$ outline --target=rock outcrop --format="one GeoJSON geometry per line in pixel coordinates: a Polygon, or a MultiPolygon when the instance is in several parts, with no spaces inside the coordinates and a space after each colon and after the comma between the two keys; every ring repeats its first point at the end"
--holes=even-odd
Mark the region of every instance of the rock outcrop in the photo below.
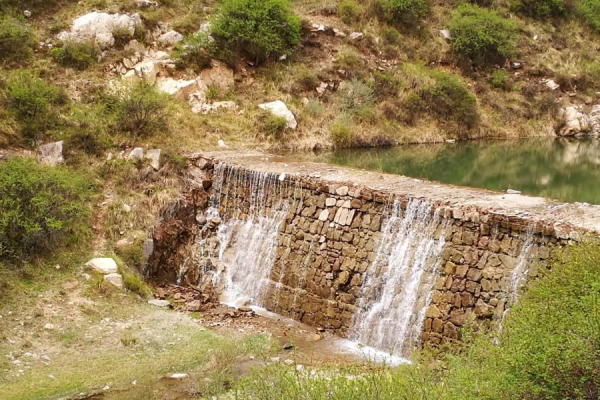
{"type": "Polygon", "coordinates": [[[292,129],[296,129],[297,125],[297,122],[292,112],[291,112],[283,101],[278,100],[270,103],[260,104],[258,107],[263,110],[268,111],[272,114],[276,116],[285,118],[288,128],[292,129]]]}
{"type": "Polygon", "coordinates": [[[64,162],[63,153],[63,141],[58,141],[58,142],[43,144],[38,147],[38,161],[43,164],[51,166],[55,166],[64,162]]]}
{"type": "Polygon", "coordinates": [[[600,104],[592,106],[588,113],[583,106],[569,106],[560,110],[559,115],[561,119],[561,125],[558,131],[559,136],[583,136],[600,137],[600,104]]]}
{"type": "Polygon", "coordinates": [[[100,49],[106,49],[112,47],[116,41],[112,33],[117,30],[125,30],[133,37],[137,26],[142,24],[141,18],[137,13],[130,16],[126,14],[111,14],[95,11],[79,17],[73,21],[70,31],[63,31],[56,37],[62,41],[73,41],[83,43],[93,40],[100,49]]]}

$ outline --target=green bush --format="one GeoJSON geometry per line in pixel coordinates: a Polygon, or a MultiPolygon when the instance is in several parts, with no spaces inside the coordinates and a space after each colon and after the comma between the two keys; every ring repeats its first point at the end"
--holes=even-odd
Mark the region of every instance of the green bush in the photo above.
{"type": "Polygon", "coordinates": [[[293,91],[297,93],[308,92],[315,90],[320,84],[320,80],[316,73],[311,69],[306,67],[302,67],[296,74],[296,77],[292,87],[293,91]]]}
{"type": "Polygon", "coordinates": [[[291,13],[287,0],[223,0],[222,5],[211,22],[211,34],[214,39],[217,53],[220,57],[233,62],[243,56],[247,56],[258,63],[263,62],[272,55],[288,53],[299,43],[300,35],[300,26],[299,19],[291,13]]]}
{"type": "Polygon", "coordinates": [[[522,14],[535,18],[539,18],[560,17],[565,15],[567,11],[566,0],[515,0],[511,4],[513,9],[522,14]]]}
{"type": "Polygon", "coordinates": [[[284,117],[276,116],[269,113],[264,113],[260,119],[261,129],[265,136],[277,139],[281,139],[287,127],[287,122],[284,117]]]}
{"type": "Polygon", "coordinates": [[[468,57],[475,63],[480,63],[501,61],[514,55],[516,47],[514,39],[517,33],[517,28],[514,22],[502,17],[495,11],[464,3],[453,12],[449,26],[452,35],[451,42],[452,50],[458,54],[468,57]]]}
{"type": "Polygon", "coordinates": [[[110,99],[107,105],[109,111],[113,113],[116,119],[116,129],[131,136],[135,140],[140,137],[150,136],[167,129],[168,109],[169,96],[165,94],[157,92],[154,87],[144,82],[136,83],[126,94],[116,98],[110,99]]]}
{"type": "Polygon", "coordinates": [[[350,24],[356,21],[361,12],[361,7],[356,1],[352,0],[342,0],[338,3],[337,12],[338,16],[339,16],[345,24],[350,24]]]}
{"type": "Polygon", "coordinates": [[[380,18],[390,23],[406,25],[414,25],[418,24],[419,20],[427,16],[429,9],[427,0],[378,0],[377,7],[380,18]]]}
{"type": "Polygon", "coordinates": [[[384,71],[377,71],[373,73],[373,89],[375,96],[381,99],[392,96],[396,96],[401,86],[401,82],[392,72],[384,71]]]}
{"type": "Polygon", "coordinates": [[[56,86],[48,85],[42,80],[32,71],[23,70],[14,73],[8,77],[6,84],[6,93],[9,110],[13,112],[17,120],[21,123],[22,133],[25,138],[30,139],[35,139],[40,137],[55,123],[56,117],[55,106],[63,104],[67,101],[66,94],[56,86]]]}
{"type": "Polygon", "coordinates": [[[587,24],[595,30],[600,33],[600,0],[580,0],[576,2],[576,11],[580,18],[584,20],[587,24]]]}
{"type": "Polygon", "coordinates": [[[502,89],[509,89],[509,82],[510,76],[504,69],[499,69],[490,74],[488,78],[488,83],[494,87],[502,89]]]}
{"type": "Polygon", "coordinates": [[[63,43],[61,46],[51,49],[49,53],[55,62],[64,66],[73,68],[79,70],[84,70],[96,62],[97,56],[97,51],[93,41],[82,43],[71,41],[63,43]]]}
{"type": "Polygon", "coordinates": [[[210,65],[211,56],[214,52],[214,43],[210,38],[208,33],[202,32],[196,32],[185,37],[184,41],[177,43],[173,52],[173,57],[178,68],[183,68],[190,67],[199,70],[210,65]]]}
{"type": "Polygon", "coordinates": [[[344,112],[353,113],[358,113],[362,108],[371,106],[375,100],[372,88],[364,82],[358,79],[353,79],[349,81],[345,81],[340,84],[339,91],[341,107],[344,112]]]}
{"type": "Polygon", "coordinates": [[[134,38],[134,36],[126,26],[117,27],[111,31],[115,42],[115,46],[118,48],[122,48],[134,38]]]}
{"type": "Polygon", "coordinates": [[[0,164],[0,258],[18,259],[50,252],[60,245],[65,243],[76,234],[85,229],[83,224],[89,220],[90,213],[86,203],[90,193],[90,184],[73,172],[60,167],[48,167],[40,165],[29,159],[12,158],[0,164]]]}
{"type": "Polygon", "coordinates": [[[17,19],[7,16],[2,16],[0,13],[0,61],[5,62],[12,62],[29,58],[32,54],[32,48],[33,38],[31,33],[26,25],[17,19]]]}

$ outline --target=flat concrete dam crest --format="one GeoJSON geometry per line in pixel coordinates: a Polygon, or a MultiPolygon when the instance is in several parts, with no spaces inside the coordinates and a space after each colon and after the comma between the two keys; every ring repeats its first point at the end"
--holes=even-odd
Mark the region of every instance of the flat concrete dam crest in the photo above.
{"type": "Polygon", "coordinates": [[[545,225],[562,224],[569,225],[574,229],[600,234],[600,205],[592,205],[583,203],[566,203],[551,199],[517,194],[509,194],[485,189],[464,187],[398,175],[319,163],[297,161],[287,157],[265,157],[263,153],[213,152],[205,154],[206,157],[250,170],[280,174],[284,173],[288,176],[299,176],[352,186],[358,186],[412,198],[422,198],[441,205],[459,208],[473,206],[491,213],[536,222],[541,222],[545,225]]]}

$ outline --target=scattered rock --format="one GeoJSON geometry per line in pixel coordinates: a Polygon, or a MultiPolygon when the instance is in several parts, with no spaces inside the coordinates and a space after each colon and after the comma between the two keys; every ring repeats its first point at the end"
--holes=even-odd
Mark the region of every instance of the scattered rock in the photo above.
{"type": "Polygon", "coordinates": [[[26,18],[30,18],[32,16],[32,12],[29,10],[25,10],[23,13],[26,18]]]}
{"type": "Polygon", "coordinates": [[[148,299],[148,304],[153,305],[159,307],[170,307],[170,302],[166,300],[154,299],[150,299],[149,301],[148,299]]]}
{"type": "Polygon", "coordinates": [[[140,147],[137,147],[132,150],[128,156],[127,160],[132,160],[137,161],[142,159],[144,154],[143,151],[144,150],[140,147]]]}
{"type": "Polygon", "coordinates": [[[451,38],[451,32],[448,30],[439,30],[440,35],[446,40],[450,40],[451,38]]]}
{"type": "Polygon", "coordinates": [[[54,325],[50,323],[47,323],[44,325],[44,329],[49,330],[54,330],[55,328],[55,326],[54,325]]]}
{"type": "Polygon", "coordinates": [[[127,213],[131,212],[131,206],[127,204],[123,203],[122,206],[123,211],[127,213]]]}
{"type": "Polygon", "coordinates": [[[150,160],[150,164],[154,170],[159,170],[160,166],[160,159],[161,149],[152,149],[147,151],[144,157],[145,158],[150,160]]]}
{"type": "Polygon", "coordinates": [[[105,275],[113,273],[117,273],[118,268],[116,262],[111,258],[94,258],[86,263],[85,265],[91,267],[95,271],[101,274],[105,275]]]}
{"type": "Polygon", "coordinates": [[[188,100],[189,96],[198,89],[197,80],[176,80],[172,78],[168,77],[166,78],[157,78],[156,82],[158,90],[173,96],[182,100],[188,100]]]}
{"type": "Polygon", "coordinates": [[[363,33],[359,32],[353,32],[348,36],[350,40],[354,40],[361,39],[364,35],[363,33]]]}
{"type": "Polygon", "coordinates": [[[75,288],[79,285],[79,282],[75,281],[70,281],[72,282],[66,282],[62,285],[65,290],[71,290],[75,288]]]}
{"type": "Polygon", "coordinates": [[[563,120],[563,124],[558,133],[563,136],[570,136],[580,134],[581,132],[589,130],[589,119],[587,115],[583,113],[581,107],[577,106],[569,106],[559,111],[559,117],[563,120]]]}
{"type": "Polygon", "coordinates": [[[170,379],[179,380],[185,379],[189,378],[189,375],[186,373],[175,373],[169,376],[170,379]]]}
{"type": "Polygon", "coordinates": [[[238,105],[233,101],[224,101],[220,102],[215,102],[210,104],[206,104],[196,105],[192,107],[192,112],[195,113],[209,114],[210,113],[216,113],[220,111],[234,110],[238,110],[238,105]]]}
{"type": "Polygon", "coordinates": [[[524,64],[520,61],[514,61],[510,62],[510,67],[513,69],[521,69],[523,65],[524,64]]]}
{"type": "Polygon", "coordinates": [[[511,189],[507,189],[506,192],[508,194],[521,194],[521,191],[511,189]]]}
{"type": "Polygon", "coordinates": [[[135,2],[137,7],[142,8],[156,8],[158,5],[158,3],[153,1],[147,0],[136,0],[135,2]]]}
{"type": "Polygon", "coordinates": [[[213,87],[224,91],[228,91],[233,89],[235,83],[233,70],[229,68],[223,64],[213,60],[211,63],[211,68],[205,69],[200,72],[200,77],[204,83],[207,87],[213,87]]]}
{"type": "Polygon", "coordinates": [[[38,161],[43,164],[51,166],[55,166],[64,162],[63,153],[63,141],[59,141],[57,142],[49,143],[38,146],[38,161]]]}
{"type": "Polygon", "coordinates": [[[560,87],[561,86],[554,81],[555,80],[549,79],[546,81],[546,85],[550,90],[554,91],[560,88],[560,87]]]}
{"type": "Polygon", "coordinates": [[[121,274],[115,273],[111,273],[104,275],[104,281],[108,282],[114,285],[119,288],[123,288],[123,278],[121,274]]]}
{"type": "Polygon", "coordinates": [[[177,43],[183,41],[184,37],[181,33],[171,30],[161,35],[157,38],[157,41],[164,46],[172,46],[177,43]]]}
{"type": "Polygon", "coordinates": [[[289,343],[285,343],[283,346],[283,350],[291,350],[295,347],[289,343]]]}
{"type": "Polygon", "coordinates": [[[283,101],[278,100],[270,103],[260,104],[258,107],[263,110],[270,111],[274,115],[285,118],[287,123],[287,127],[291,129],[296,129],[297,125],[297,122],[293,114],[287,107],[283,101]]]}
{"type": "Polygon", "coordinates": [[[333,31],[335,36],[341,38],[347,37],[346,36],[346,34],[342,31],[336,28],[334,28],[333,31]]]}
{"type": "Polygon", "coordinates": [[[222,148],[227,147],[224,141],[223,140],[219,140],[218,142],[218,146],[222,148]]]}

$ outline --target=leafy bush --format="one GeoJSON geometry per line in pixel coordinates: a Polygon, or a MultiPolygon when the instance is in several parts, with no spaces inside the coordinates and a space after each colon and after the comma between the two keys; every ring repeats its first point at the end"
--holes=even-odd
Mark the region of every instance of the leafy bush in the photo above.
{"type": "Polygon", "coordinates": [[[27,26],[17,19],[7,16],[2,16],[0,13],[0,61],[7,61],[11,62],[29,58],[32,54],[31,46],[33,41],[32,35],[27,26]]]}
{"type": "Polygon", "coordinates": [[[356,1],[352,0],[341,0],[338,4],[337,13],[345,24],[350,24],[356,21],[361,11],[361,7],[356,1]]]}
{"type": "Polygon", "coordinates": [[[130,41],[135,37],[126,26],[116,27],[116,28],[112,30],[112,34],[115,42],[115,46],[118,48],[122,48],[130,41]]]}
{"type": "Polygon", "coordinates": [[[502,89],[509,89],[509,80],[510,76],[504,69],[500,69],[494,71],[488,78],[488,82],[494,87],[502,89]]]}
{"type": "Polygon", "coordinates": [[[339,91],[342,111],[353,113],[359,112],[362,108],[370,106],[374,103],[374,97],[372,88],[364,82],[358,79],[351,79],[353,80],[343,82],[340,86],[339,91]]]}
{"type": "Polygon", "coordinates": [[[124,95],[109,100],[108,108],[116,116],[116,126],[117,130],[129,134],[135,141],[138,137],[151,136],[167,128],[168,107],[169,98],[166,94],[157,92],[154,87],[144,82],[140,82],[135,85],[124,95]]]}
{"type": "Polygon", "coordinates": [[[82,43],[71,41],[66,41],[61,46],[51,49],[49,53],[55,62],[64,66],[73,68],[79,70],[85,70],[97,60],[97,51],[93,41],[82,43]]]}
{"type": "Polygon", "coordinates": [[[449,26],[452,35],[451,42],[452,51],[470,58],[474,63],[481,63],[499,61],[514,55],[516,46],[513,39],[517,32],[517,28],[514,22],[502,17],[495,11],[464,3],[453,12],[449,26]]]}
{"type": "Polygon", "coordinates": [[[543,18],[564,16],[567,11],[566,0],[514,0],[512,3],[512,8],[525,15],[535,18],[543,18]]]}
{"type": "Polygon", "coordinates": [[[413,75],[409,94],[404,101],[405,109],[408,113],[408,122],[412,122],[422,112],[437,117],[440,124],[454,123],[454,131],[463,132],[476,126],[479,120],[475,96],[467,88],[455,75],[439,70],[429,70],[422,65],[414,64],[408,64],[403,67],[406,73],[413,75]]]}
{"type": "Polygon", "coordinates": [[[45,133],[48,128],[52,125],[56,117],[53,107],[54,106],[66,103],[66,95],[58,87],[54,86],[48,85],[42,80],[32,71],[23,70],[14,73],[7,79],[6,88],[8,103],[8,107],[15,115],[17,119],[22,125],[22,135],[29,139],[34,139],[39,137],[45,133]]]}
{"type": "Polygon", "coordinates": [[[89,218],[90,214],[85,202],[90,193],[90,184],[76,174],[60,167],[48,167],[40,165],[29,159],[11,158],[0,165],[0,258],[18,259],[49,252],[67,241],[74,235],[84,229],[83,225],[89,218]]]}
{"type": "Polygon", "coordinates": [[[296,74],[296,78],[293,84],[293,91],[299,93],[313,91],[319,86],[320,82],[319,78],[315,72],[311,69],[303,67],[296,74]]]}
{"type": "Polygon", "coordinates": [[[346,120],[350,118],[338,118],[333,124],[330,130],[330,135],[334,142],[337,147],[345,147],[349,145],[352,141],[352,133],[346,120]]]}
{"type": "Polygon", "coordinates": [[[373,75],[373,89],[374,93],[378,98],[382,99],[386,97],[398,95],[397,94],[401,86],[401,82],[393,73],[385,71],[376,71],[373,75]]]}
{"type": "Polygon", "coordinates": [[[276,116],[265,112],[260,118],[261,129],[265,136],[277,139],[281,139],[287,127],[287,122],[284,117],[276,116]]]}
{"type": "Polygon", "coordinates": [[[417,24],[419,20],[425,17],[429,11],[429,7],[426,0],[379,0],[377,4],[379,12],[380,18],[390,23],[398,24],[411,25],[417,24]]]}
{"type": "Polygon", "coordinates": [[[385,27],[382,33],[382,38],[385,44],[392,45],[398,45],[401,43],[402,37],[398,30],[392,27],[385,27]]]}
{"type": "Polygon", "coordinates": [[[184,41],[177,43],[173,52],[173,57],[177,66],[180,68],[191,67],[197,69],[201,69],[210,65],[211,55],[214,51],[214,43],[211,39],[208,33],[202,32],[196,32],[185,37],[184,41]]]}
{"type": "Polygon", "coordinates": [[[600,0],[580,0],[576,2],[576,10],[580,17],[591,27],[596,31],[600,32],[600,0]]]}
{"type": "Polygon", "coordinates": [[[215,45],[220,57],[233,61],[244,55],[250,57],[258,63],[263,62],[274,54],[288,53],[299,43],[300,33],[300,26],[299,19],[290,12],[288,0],[224,0],[219,10],[211,22],[211,34],[215,41],[215,45]]]}

